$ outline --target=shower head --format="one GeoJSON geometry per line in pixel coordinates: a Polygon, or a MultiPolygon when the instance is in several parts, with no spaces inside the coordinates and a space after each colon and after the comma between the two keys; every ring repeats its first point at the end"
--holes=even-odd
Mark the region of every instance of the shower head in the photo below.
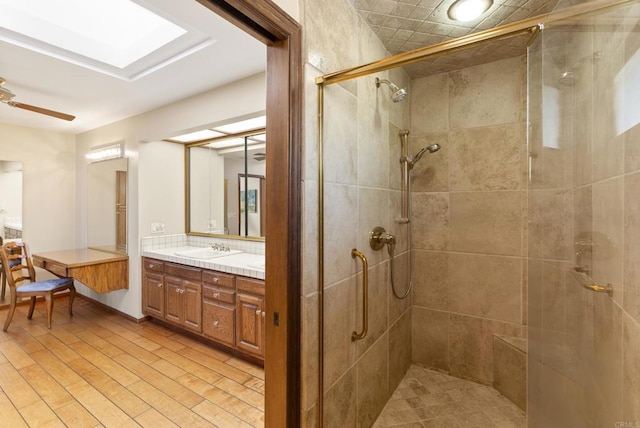
{"type": "Polygon", "coordinates": [[[435,144],[428,146],[421,149],[411,160],[407,160],[410,169],[412,169],[417,162],[418,162],[425,152],[434,153],[438,151],[441,147],[439,144],[435,144]]]}
{"type": "Polygon", "coordinates": [[[380,87],[380,84],[384,83],[388,85],[391,92],[391,98],[394,103],[397,103],[403,100],[407,95],[407,91],[404,89],[399,87],[393,83],[388,80],[376,78],[376,87],[380,87]]]}

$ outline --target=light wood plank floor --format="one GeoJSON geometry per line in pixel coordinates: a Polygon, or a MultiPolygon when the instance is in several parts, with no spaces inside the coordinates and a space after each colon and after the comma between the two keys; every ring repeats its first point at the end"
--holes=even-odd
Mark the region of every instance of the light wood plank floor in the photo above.
{"type": "MultiPolygon", "coordinates": [[[[38,303],[32,321],[26,319],[28,306],[19,306],[7,333],[0,332],[0,426],[15,427],[174,427],[262,427],[264,407],[264,373],[262,369],[150,322],[137,324],[81,298],[74,301],[74,317],[68,317],[68,299],[60,298],[55,300],[52,330],[47,330],[44,302],[38,303]]],[[[0,327],[4,322],[7,311],[0,309],[0,327]]]]}

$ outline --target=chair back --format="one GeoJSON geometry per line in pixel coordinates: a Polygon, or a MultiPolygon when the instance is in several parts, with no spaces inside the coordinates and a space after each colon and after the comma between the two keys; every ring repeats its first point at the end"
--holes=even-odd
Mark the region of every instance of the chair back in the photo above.
{"type": "Polygon", "coordinates": [[[9,242],[0,246],[0,256],[7,281],[10,287],[13,288],[19,285],[23,282],[36,282],[36,276],[32,261],[30,252],[27,244],[23,242],[9,242]]]}

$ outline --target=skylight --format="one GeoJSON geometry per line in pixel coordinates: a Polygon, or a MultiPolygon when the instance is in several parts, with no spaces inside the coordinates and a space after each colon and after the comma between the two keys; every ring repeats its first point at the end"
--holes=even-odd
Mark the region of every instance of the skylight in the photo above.
{"type": "Polygon", "coordinates": [[[98,61],[122,69],[186,33],[186,30],[174,24],[129,0],[55,0],[32,0],[28,1],[0,0],[2,11],[0,15],[0,26],[19,34],[98,61]]]}

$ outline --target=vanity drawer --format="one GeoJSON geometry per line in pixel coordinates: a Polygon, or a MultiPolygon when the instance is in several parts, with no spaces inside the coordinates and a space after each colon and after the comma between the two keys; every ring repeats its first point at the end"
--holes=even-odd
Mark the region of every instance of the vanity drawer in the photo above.
{"type": "Polygon", "coordinates": [[[237,277],[237,290],[242,291],[253,294],[263,296],[265,295],[265,282],[262,280],[255,279],[243,277],[237,277]]]}
{"type": "Polygon", "coordinates": [[[201,272],[202,272],[200,268],[190,267],[188,266],[170,263],[165,263],[165,274],[168,275],[178,277],[182,279],[190,280],[200,282],[201,280],[201,272]]]}
{"type": "Polygon", "coordinates": [[[227,289],[216,287],[211,286],[204,284],[202,290],[204,299],[211,299],[216,301],[233,305],[235,304],[235,291],[227,289]]]}
{"type": "Polygon", "coordinates": [[[164,272],[164,263],[161,261],[153,259],[149,259],[145,258],[143,260],[143,270],[145,271],[149,271],[161,273],[164,272]]]}
{"type": "Polygon", "coordinates": [[[204,270],[202,274],[202,281],[203,283],[220,287],[235,288],[235,277],[234,275],[217,272],[216,271],[204,270]]]}

